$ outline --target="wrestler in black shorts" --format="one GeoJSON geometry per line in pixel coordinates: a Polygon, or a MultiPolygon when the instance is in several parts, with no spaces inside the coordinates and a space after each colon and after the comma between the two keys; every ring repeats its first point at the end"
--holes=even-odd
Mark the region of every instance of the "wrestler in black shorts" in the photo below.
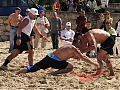
{"type": "Polygon", "coordinates": [[[113,53],[113,47],[115,43],[115,40],[113,36],[108,37],[102,44],[101,42],[101,49],[106,50],[104,51],[108,52],[108,54],[112,55],[113,53]]]}
{"type": "Polygon", "coordinates": [[[14,49],[16,49],[20,50],[20,53],[24,52],[22,51],[32,50],[33,48],[33,47],[30,42],[30,37],[22,32],[21,35],[21,44],[19,45],[16,44],[17,36],[18,35],[15,36],[14,41],[14,49]]]}
{"type": "Polygon", "coordinates": [[[32,31],[30,35],[30,37],[35,36],[35,34],[33,30],[32,31]]]}

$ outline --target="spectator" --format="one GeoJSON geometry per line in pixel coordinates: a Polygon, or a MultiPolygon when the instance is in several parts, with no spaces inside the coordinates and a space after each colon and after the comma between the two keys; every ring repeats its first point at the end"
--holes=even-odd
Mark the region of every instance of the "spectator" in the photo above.
{"type": "Polygon", "coordinates": [[[61,30],[62,26],[62,22],[60,17],[58,17],[56,12],[53,13],[53,17],[52,17],[50,22],[52,23],[50,23],[51,29],[51,33],[52,43],[53,49],[57,49],[59,46],[58,47],[59,42],[58,38],[60,30],[61,30]]]}
{"type": "Polygon", "coordinates": [[[81,12],[79,17],[77,17],[76,22],[77,26],[76,30],[77,32],[81,32],[81,29],[84,28],[87,21],[87,17],[85,15],[85,11],[84,10],[82,11],[81,12]]]}
{"type": "Polygon", "coordinates": [[[113,21],[113,18],[111,18],[110,13],[109,11],[106,11],[106,16],[105,20],[106,22],[110,22],[112,25],[113,21]]]}
{"type": "Polygon", "coordinates": [[[92,25],[90,21],[87,21],[84,28],[82,28],[81,33],[84,34],[90,30],[92,30],[92,25]]]}
{"type": "Polygon", "coordinates": [[[55,0],[54,4],[53,5],[54,11],[60,11],[60,5],[59,0],[55,0]]]}
{"type": "Polygon", "coordinates": [[[114,28],[112,27],[110,22],[106,22],[106,30],[109,34],[113,36],[114,38],[115,40],[115,38],[117,35],[117,34],[114,28]]]}
{"type": "Polygon", "coordinates": [[[102,29],[103,27],[104,18],[104,14],[101,13],[99,16],[99,20],[97,22],[97,27],[98,29],[102,29]]]}
{"type": "Polygon", "coordinates": [[[115,26],[115,30],[116,30],[118,36],[120,36],[120,19],[119,19],[115,26]]]}
{"type": "MultiPolygon", "coordinates": [[[[106,22],[105,26],[106,24],[106,30],[112,37],[113,35],[113,39],[116,40],[117,33],[116,32],[114,28],[112,27],[110,22],[106,22]]],[[[118,54],[118,49],[116,47],[116,52],[114,53],[118,54]]],[[[113,50],[111,54],[112,56],[113,54],[113,50]]]]}
{"type": "Polygon", "coordinates": [[[108,22],[112,24],[113,20],[113,18],[111,18],[110,13],[109,11],[108,12],[107,10],[105,15],[106,15],[105,19],[103,23],[103,27],[106,32],[106,25],[105,27],[106,22],[108,22]]]}
{"type": "Polygon", "coordinates": [[[97,4],[96,0],[88,0],[87,4],[89,4],[90,9],[93,13],[95,9],[97,5],[97,4]]]}
{"type": "Polygon", "coordinates": [[[82,7],[83,3],[82,4],[81,0],[78,0],[77,4],[76,5],[76,10],[77,12],[81,12],[82,11],[82,7]]]}
{"type": "Polygon", "coordinates": [[[27,8],[25,14],[27,17],[29,14],[30,10],[31,9],[27,8]]]}
{"type": "Polygon", "coordinates": [[[105,11],[105,8],[109,7],[108,6],[109,0],[101,0],[102,13],[106,12],[105,11]]]}
{"type": "Polygon", "coordinates": [[[73,0],[69,0],[68,2],[69,10],[68,8],[69,12],[73,12],[74,10],[74,5],[73,0]]]}
{"type": "Polygon", "coordinates": [[[62,0],[61,7],[61,11],[68,11],[68,4],[67,0],[62,0]]]}
{"type": "Polygon", "coordinates": [[[18,6],[15,10],[15,13],[10,14],[8,18],[8,23],[10,26],[10,44],[9,53],[12,52],[14,44],[14,38],[16,34],[18,27],[23,18],[22,17],[20,14],[21,10],[18,6]]]}
{"type": "MultiPolygon", "coordinates": [[[[48,31],[49,32],[47,28],[50,24],[49,23],[48,19],[45,17],[44,16],[45,12],[42,10],[40,11],[39,12],[39,16],[36,21],[38,30],[45,36],[47,36],[48,31]]],[[[39,37],[38,35],[35,35],[34,48],[37,48],[38,47],[39,37]]],[[[41,48],[44,48],[46,45],[46,43],[42,38],[41,43],[41,48]]]]}
{"type": "Polygon", "coordinates": [[[87,10],[86,6],[87,8],[87,0],[84,0],[83,3],[82,8],[85,12],[87,10]]]}
{"type": "Polygon", "coordinates": [[[69,22],[66,23],[66,28],[65,29],[61,31],[61,37],[60,35],[61,40],[64,40],[64,44],[72,44],[74,37],[75,33],[72,29],[71,31],[71,23],[69,22]]]}
{"type": "Polygon", "coordinates": [[[101,2],[99,1],[97,1],[97,6],[95,8],[95,12],[98,13],[103,13],[101,9],[102,9],[101,4],[101,2]]]}
{"type": "Polygon", "coordinates": [[[74,6],[74,11],[76,11],[78,0],[73,0],[73,5],[74,3],[73,8],[74,6]]]}

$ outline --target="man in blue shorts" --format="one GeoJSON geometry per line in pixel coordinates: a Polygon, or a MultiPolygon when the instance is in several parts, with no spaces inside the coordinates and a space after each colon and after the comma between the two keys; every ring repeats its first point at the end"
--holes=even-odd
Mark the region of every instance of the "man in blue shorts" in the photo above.
{"type": "MultiPolygon", "coordinates": [[[[31,72],[35,72],[41,69],[45,69],[44,70],[50,67],[55,68],[53,69],[58,69],[57,71],[50,73],[53,75],[55,75],[65,73],[72,71],[73,67],[74,66],[67,62],[66,61],[71,58],[78,59],[80,59],[86,62],[95,66],[96,67],[97,67],[99,66],[95,63],[94,63],[91,61],[90,60],[87,56],[83,55],[80,50],[73,45],[65,45],[63,46],[52,53],[47,54],[46,57],[41,60],[32,66],[28,66],[25,68],[17,72],[17,74],[31,72]]],[[[78,42],[76,41],[73,42],[74,44],[78,42]]]]}

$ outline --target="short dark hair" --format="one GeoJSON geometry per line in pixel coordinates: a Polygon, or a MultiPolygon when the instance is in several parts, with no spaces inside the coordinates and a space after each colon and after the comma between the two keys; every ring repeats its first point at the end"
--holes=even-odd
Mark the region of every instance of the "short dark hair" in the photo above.
{"type": "Polygon", "coordinates": [[[16,7],[15,11],[16,10],[21,10],[20,7],[16,7]]]}
{"type": "Polygon", "coordinates": [[[109,22],[104,23],[106,24],[110,24],[111,25],[113,23],[109,22]]]}
{"type": "Polygon", "coordinates": [[[75,32],[74,39],[78,39],[78,36],[82,36],[82,33],[80,32],[75,32]]]}
{"type": "Polygon", "coordinates": [[[91,23],[91,21],[87,21],[86,23],[91,23]]]}

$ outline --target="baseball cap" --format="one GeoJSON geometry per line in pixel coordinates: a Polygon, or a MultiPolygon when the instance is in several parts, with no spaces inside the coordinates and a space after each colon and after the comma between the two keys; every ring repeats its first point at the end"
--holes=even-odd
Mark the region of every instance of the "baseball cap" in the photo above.
{"type": "Polygon", "coordinates": [[[67,26],[71,26],[71,22],[67,22],[66,25],[67,26]]]}
{"type": "Polygon", "coordinates": [[[26,8],[26,12],[30,12],[30,11],[29,7],[27,10],[26,8]]]}
{"type": "Polygon", "coordinates": [[[39,13],[43,12],[45,10],[39,10],[39,13]]]}
{"type": "Polygon", "coordinates": [[[39,11],[35,8],[31,8],[30,11],[33,15],[39,15],[38,12],[39,11]]]}

